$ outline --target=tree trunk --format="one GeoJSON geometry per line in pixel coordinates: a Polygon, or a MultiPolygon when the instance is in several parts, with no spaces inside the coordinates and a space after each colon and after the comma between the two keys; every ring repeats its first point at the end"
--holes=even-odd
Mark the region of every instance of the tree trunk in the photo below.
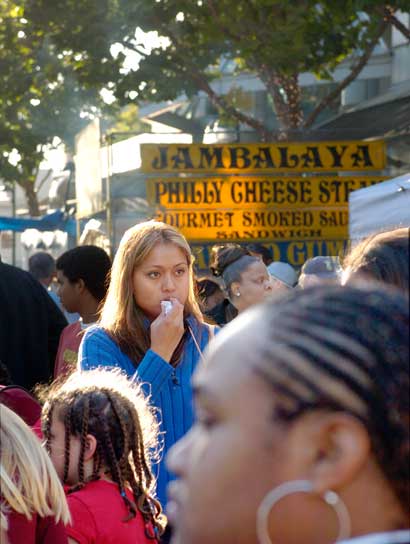
{"type": "Polygon", "coordinates": [[[270,72],[263,68],[259,75],[273,101],[277,118],[279,123],[279,132],[278,139],[283,140],[289,139],[291,132],[299,129],[303,122],[303,112],[301,106],[301,90],[298,81],[298,74],[293,74],[289,76],[270,72]]]}
{"type": "Polygon", "coordinates": [[[40,210],[36,191],[35,191],[33,182],[28,181],[21,185],[25,193],[27,203],[29,211],[31,217],[35,217],[40,216],[40,210]]]}
{"type": "Polygon", "coordinates": [[[298,74],[293,74],[290,76],[281,76],[281,83],[286,96],[287,112],[287,125],[289,129],[293,131],[299,129],[303,123],[304,117],[301,105],[301,89],[298,80],[298,74]]]}

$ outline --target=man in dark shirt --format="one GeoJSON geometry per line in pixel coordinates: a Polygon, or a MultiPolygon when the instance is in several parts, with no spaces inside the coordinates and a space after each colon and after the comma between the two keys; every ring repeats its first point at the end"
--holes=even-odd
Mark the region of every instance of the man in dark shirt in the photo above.
{"type": "Polygon", "coordinates": [[[52,377],[55,358],[62,329],[67,325],[66,319],[40,283],[27,272],[13,266],[8,265],[0,261],[0,359],[8,369],[13,383],[31,389],[37,382],[46,382],[52,377]]]}

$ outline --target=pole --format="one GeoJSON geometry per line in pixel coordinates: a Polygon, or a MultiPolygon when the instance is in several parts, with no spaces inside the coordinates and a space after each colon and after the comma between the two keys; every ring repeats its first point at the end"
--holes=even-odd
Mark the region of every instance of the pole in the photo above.
{"type": "Polygon", "coordinates": [[[111,257],[113,257],[113,235],[112,212],[112,205],[110,188],[110,184],[112,163],[112,156],[111,158],[112,147],[111,134],[106,135],[107,149],[107,165],[106,188],[106,199],[105,203],[106,217],[106,227],[108,240],[109,244],[108,251],[111,257]]]}
{"type": "MultiPolygon", "coordinates": [[[[12,190],[12,217],[15,218],[16,216],[16,183],[17,182],[13,181],[12,190]]],[[[14,230],[12,233],[12,262],[13,266],[16,266],[16,233],[14,230]]]]}

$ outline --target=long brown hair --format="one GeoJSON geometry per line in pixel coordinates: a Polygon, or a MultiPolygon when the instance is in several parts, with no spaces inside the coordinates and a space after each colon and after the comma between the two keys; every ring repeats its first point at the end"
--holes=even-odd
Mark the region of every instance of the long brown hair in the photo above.
{"type": "MultiPolygon", "coordinates": [[[[192,315],[200,322],[204,321],[194,294],[193,265],[194,259],[188,243],[182,234],[174,228],[161,222],[149,221],[136,225],[125,232],[121,241],[113,262],[110,284],[105,302],[101,312],[100,324],[114,340],[125,354],[126,353],[137,366],[150,346],[150,337],[149,330],[144,322],[146,318],[142,310],[135,302],[132,283],[134,270],[141,265],[156,245],[161,243],[173,244],[183,251],[186,258],[189,271],[189,291],[184,310],[185,317],[192,315]]],[[[182,353],[184,342],[184,337],[172,356],[171,363],[178,361],[182,353]]]]}

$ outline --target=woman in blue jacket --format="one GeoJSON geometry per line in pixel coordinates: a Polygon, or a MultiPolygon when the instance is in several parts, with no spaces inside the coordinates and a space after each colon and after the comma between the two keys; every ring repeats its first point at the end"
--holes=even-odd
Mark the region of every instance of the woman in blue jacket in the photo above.
{"type": "MultiPolygon", "coordinates": [[[[169,448],[189,430],[193,421],[191,377],[212,334],[212,328],[204,322],[195,297],[193,285],[193,257],[186,239],[175,229],[163,223],[151,221],[133,226],[124,234],[112,266],[111,279],[106,300],[102,309],[99,325],[87,331],[80,347],[79,358],[79,368],[86,370],[100,366],[121,368],[130,376],[141,381],[154,406],[158,408],[160,423],[164,443],[163,460],[169,448]]],[[[158,466],[157,494],[163,506],[166,502],[166,485],[172,477],[162,460],[158,466]]]]}

